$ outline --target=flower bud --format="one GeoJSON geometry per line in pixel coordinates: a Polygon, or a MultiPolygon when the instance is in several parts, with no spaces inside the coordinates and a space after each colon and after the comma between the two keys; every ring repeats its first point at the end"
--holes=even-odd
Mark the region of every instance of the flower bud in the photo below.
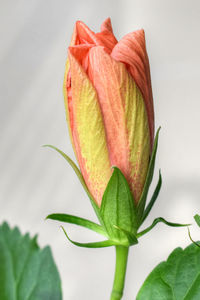
{"type": "Polygon", "coordinates": [[[106,19],[101,27],[101,32],[95,33],[88,28],[85,24],[79,21],[76,23],[68,53],[64,83],[64,89],[66,112],[72,142],[79,165],[86,184],[96,203],[100,206],[104,192],[112,173],[111,166],[116,166],[122,171],[128,182],[136,205],[141,195],[146,177],[154,138],[154,119],[153,102],[148,57],[146,52],[144,30],[138,30],[125,36],[118,42],[113,33],[110,19],[106,19]]]}

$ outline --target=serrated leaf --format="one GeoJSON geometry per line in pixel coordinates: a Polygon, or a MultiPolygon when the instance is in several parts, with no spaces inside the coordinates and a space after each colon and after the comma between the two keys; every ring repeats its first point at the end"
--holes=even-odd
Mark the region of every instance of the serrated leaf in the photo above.
{"type": "Polygon", "coordinates": [[[154,170],[156,156],[158,143],[159,132],[161,128],[162,127],[159,127],[156,134],[153,147],[152,153],[151,157],[147,174],[146,179],[141,197],[139,201],[137,209],[138,213],[138,218],[139,226],[140,226],[142,222],[143,214],[146,202],[146,200],[149,188],[152,181],[154,170]]]}
{"type": "Polygon", "coordinates": [[[190,224],[184,224],[169,222],[164,219],[165,218],[160,217],[155,219],[154,219],[153,223],[148,227],[144,230],[138,233],[137,232],[137,236],[138,238],[149,232],[151,230],[159,223],[161,222],[167,225],[167,226],[174,227],[184,227],[192,225],[190,224]]]}
{"type": "Polygon", "coordinates": [[[120,170],[116,167],[114,167],[114,170],[106,189],[104,193],[102,201],[100,210],[104,225],[109,236],[110,240],[122,241],[127,242],[127,236],[121,231],[115,228],[117,227],[121,229],[134,234],[136,231],[137,224],[136,223],[136,209],[134,205],[134,200],[127,182],[124,176],[120,170]]]}
{"type": "Polygon", "coordinates": [[[196,214],[194,217],[195,220],[198,226],[200,227],[200,215],[196,214]]]}
{"type": "Polygon", "coordinates": [[[192,244],[185,249],[177,248],[172,252],[167,261],[160,263],[150,274],[145,281],[140,290],[135,300],[199,300],[200,298],[200,248],[196,247],[196,245],[192,244]]]}
{"type": "Polygon", "coordinates": [[[67,214],[55,213],[57,214],[51,214],[46,217],[46,219],[56,220],[59,221],[67,223],[69,223],[81,226],[91,230],[105,236],[107,236],[107,235],[103,227],[98,224],[95,223],[89,220],[79,217],[67,214]]]}
{"type": "Polygon", "coordinates": [[[153,194],[151,199],[144,212],[141,224],[143,223],[149,214],[152,208],[155,203],[155,201],[156,201],[160,191],[162,184],[162,178],[160,170],[159,172],[159,179],[153,194]]]}
{"type": "Polygon", "coordinates": [[[52,145],[43,145],[43,147],[48,147],[56,151],[68,162],[75,172],[79,180],[87,194],[89,198],[97,216],[101,224],[102,224],[101,216],[99,212],[99,208],[96,203],[88,189],[83,177],[82,174],[77,166],[70,157],[61,150],[56,147],[52,145]]]}
{"type": "Polygon", "coordinates": [[[0,300],[17,300],[15,299],[23,300],[40,300],[44,299],[53,300],[62,300],[61,283],[60,278],[49,247],[45,247],[44,249],[40,249],[35,238],[31,239],[28,234],[22,236],[18,228],[10,229],[7,223],[3,223],[0,227],[0,300]]]}

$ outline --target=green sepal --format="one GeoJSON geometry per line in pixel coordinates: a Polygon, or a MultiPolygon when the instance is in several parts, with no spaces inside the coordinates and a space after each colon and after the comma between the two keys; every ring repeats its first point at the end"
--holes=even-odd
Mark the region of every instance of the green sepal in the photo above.
{"type": "Polygon", "coordinates": [[[153,194],[151,199],[144,212],[143,217],[141,223],[142,224],[145,220],[149,214],[159,194],[162,184],[162,178],[160,170],[159,172],[159,179],[153,194]]]}
{"type": "Polygon", "coordinates": [[[156,134],[153,147],[152,153],[151,157],[147,174],[146,179],[143,190],[142,194],[137,207],[138,223],[138,228],[141,224],[143,217],[144,210],[146,202],[148,192],[150,185],[152,181],[154,170],[156,156],[158,143],[159,132],[161,128],[162,127],[159,127],[156,134]]]}
{"type": "Polygon", "coordinates": [[[113,167],[114,169],[103,196],[100,211],[102,218],[104,226],[108,234],[110,240],[113,240],[122,245],[126,245],[129,241],[125,232],[129,232],[134,235],[136,231],[137,226],[136,221],[137,221],[136,212],[136,208],[134,204],[134,200],[128,184],[126,179],[122,173],[117,167],[113,167]]]}
{"type": "Polygon", "coordinates": [[[198,226],[200,227],[200,215],[196,214],[194,217],[195,220],[198,226]]]}
{"type": "Polygon", "coordinates": [[[196,242],[192,239],[191,234],[189,228],[188,229],[188,235],[190,239],[193,244],[200,248],[200,244],[196,242]]]}
{"type": "Polygon", "coordinates": [[[79,217],[67,214],[55,213],[56,214],[51,214],[46,217],[46,219],[49,219],[64,222],[73,224],[81,226],[91,230],[100,234],[107,237],[107,234],[104,228],[100,225],[89,220],[79,217]]]}
{"type": "Polygon", "coordinates": [[[114,226],[115,228],[125,234],[128,240],[128,243],[126,244],[124,244],[124,246],[128,246],[128,247],[133,245],[138,244],[138,241],[135,235],[134,234],[123,229],[116,226],[114,226]]]}
{"type": "Polygon", "coordinates": [[[184,227],[192,225],[190,224],[182,224],[169,222],[167,221],[163,218],[159,217],[159,218],[154,219],[153,223],[148,227],[144,230],[138,233],[137,234],[137,238],[141,237],[142,236],[147,233],[155,227],[156,225],[157,224],[161,222],[169,226],[174,227],[184,227]]]}
{"type": "Polygon", "coordinates": [[[70,239],[67,233],[63,227],[61,225],[61,227],[67,238],[71,243],[79,247],[90,248],[102,248],[106,247],[115,246],[118,244],[113,241],[109,240],[107,240],[98,242],[84,243],[77,242],[70,239]]]}
{"type": "MultiPolygon", "coordinates": [[[[200,247],[199,241],[198,243],[193,240],[191,236],[191,234],[189,228],[188,229],[188,233],[189,237],[193,244],[194,244],[198,247],[200,247]]],[[[197,225],[200,227],[200,215],[196,214],[194,217],[194,219],[197,225]]]]}
{"type": "Polygon", "coordinates": [[[94,199],[89,191],[82,175],[78,167],[77,166],[70,157],[61,150],[56,147],[52,145],[43,145],[43,147],[48,147],[53,149],[63,156],[64,159],[68,162],[75,172],[79,180],[87,194],[89,198],[97,216],[101,224],[102,224],[101,216],[99,210],[99,208],[96,203],[94,199]]]}

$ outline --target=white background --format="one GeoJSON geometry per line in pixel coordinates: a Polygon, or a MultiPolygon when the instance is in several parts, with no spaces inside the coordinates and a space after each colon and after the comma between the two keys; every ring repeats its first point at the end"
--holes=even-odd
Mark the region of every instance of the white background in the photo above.
{"type": "MultiPolygon", "coordinates": [[[[51,245],[54,257],[61,274],[63,284],[64,300],[108,300],[112,284],[115,258],[113,248],[95,250],[77,248],[68,242],[61,231],[57,222],[43,220],[51,212],[65,212],[96,220],[94,213],[86,196],[74,173],[61,157],[50,149],[42,148],[41,145],[49,143],[57,146],[74,158],[66,126],[62,90],[63,76],[68,46],[75,21],[80,19],[97,32],[102,21],[109,16],[112,20],[114,31],[118,39],[128,32],[144,27],[146,34],[147,47],[150,60],[156,119],[156,127],[162,126],[160,137],[154,184],[158,177],[158,169],[162,168],[163,186],[158,200],[145,225],[149,225],[155,217],[161,216],[173,222],[193,222],[193,215],[200,212],[200,33],[200,1],[172,0],[129,0],[76,0],[72,1],[64,0],[0,0],[0,91],[1,97],[0,120],[0,221],[7,220],[11,226],[18,225],[23,233],[30,231],[32,236],[38,232],[40,246],[51,245]]],[[[134,299],[142,283],[148,274],[161,260],[165,260],[171,251],[177,246],[186,247],[190,242],[185,228],[176,229],[160,224],[148,235],[141,239],[139,245],[131,249],[129,259],[124,299],[134,299]]],[[[71,225],[67,225],[71,238],[84,242],[98,240],[99,237],[71,225]]],[[[200,229],[195,225],[190,229],[194,239],[200,239],[200,229]]]]}

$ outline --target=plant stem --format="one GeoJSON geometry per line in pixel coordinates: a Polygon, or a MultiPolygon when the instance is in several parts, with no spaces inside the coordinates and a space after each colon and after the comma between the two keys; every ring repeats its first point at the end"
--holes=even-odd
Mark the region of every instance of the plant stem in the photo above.
{"type": "Polygon", "coordinates": [[[115,274],[112,292],[111,295],[110,300],[119,300],[121,299],[123,295],[123,291],[124,287],[126,270],[127,265],[128,253],[129,247],[120,246],[116,246],[116,261],[115,274]]]}

